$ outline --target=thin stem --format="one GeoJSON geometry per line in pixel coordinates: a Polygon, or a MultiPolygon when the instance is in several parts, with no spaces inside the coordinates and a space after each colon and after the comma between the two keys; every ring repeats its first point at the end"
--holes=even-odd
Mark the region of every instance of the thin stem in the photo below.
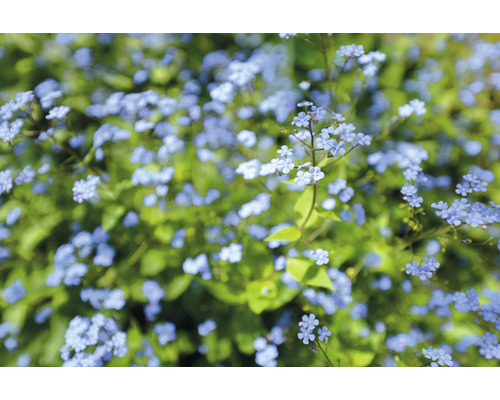
{"type": "Polygon", "coordinates": [[[383,139],[389,135],[393,130],[403,122],[406,118],[402,118],[396,117],[396,118],[392,120],[385,132],[380,135],[373,140],[373,142],[377,142],[383,139]]]}
{"type": "Polygon", "coordinates": [[[348,61],[348,59],[345,60],[340,73],[338,77],[337,76],[337,81],[335,89],[335,95],[334,100],[332,105],[332,109],[334,109],[337,99],[337,94],[338,94],[340,78],[341,78],[344,72],[345,67],[348,61]]]}
{"type": "Polygon", "coordinates": [[[297,139],[300,143],[310,148],[311,148],[311,146],[305,142],[303,141],[294,134],[292,132],[291,135],[297,139]]]}
{"type": "MultiPolygon", "coordinates": [[[[315,183],[313,189],[313,197],[310,209],[305,219],[300,228],[301,233],[304,229],[314,209],[316,202],[317,187],[315,183]]],[[[314,148],[314,134],[312,128],[312,121],[309,121],[309,129],[311,137],[311,147],[314,148]]],[[[316,152],[312,151],[312,157],[313,167],[317,166],[316,165],[316,158],[315,153],[316,152]]]]}
{"type": "MultiPolygon", "coordinates": [[[[278,208],[282,211],[283,211],[287,218],[289,222],[293,225],[295,225],[294,221],[285,209],[283,208],[278,204],[278,208]]],[[[259,178],[258,177],[258,181],[266,192],[270,194],[272,194],[273,193],[265,183],[259,178]]]]}
{"type": "Polygon", "coordinates": [[[362,86],[357,95],[353,103],[347,119],[348,120],[350,120],[356,107],[365,88],[367,83],[367,79],[366,78],[363,82],[362,86]]]}
{"type": "Polygon", "coordinates": [[[319,34],[320,40],[321,40],[322,50],[323,59],[325,70],[327,74],[328,86],[330,99],[330,103],[333,110],[334,104],[334,99],[332,85],[332,72],[331,67],[328,61],[328,49],[323,37],[323,34],[319,34]]]}
{"type": "Polygon", "coordinates": [[[301,37],[299,37],[299,39],[307,43],[313,47],[317,50],[321,52],[322,52],[322,49],[319,47],[314,43],[308,39],[301,37]]]}
{"type": "Polygon", "coordinates": [[[93,173],[99,176],[101,175],[101,173],[91,166],[87,164],[84,163],[84,157],[81,156],[68,146],[66,144],[62,143],[58,143],[53,136],[49,136],[49,137],[53,143],[54,144],[67,153],[83,164],[87,166],[93,173]]]}
{"type": "Polygon", "coordinates": [[[412,245],[428,237],[442,233],[446,232],[451,229],[450,225],[446,224],[445,226],[442,226],[426,232],[415,238],[411,239],[411,240],[404,243],[399,250],[403,250],[412,245]]]}
{"type": "Polygon", "coordinates": [[[312,241],[327,229],[329,228],[329,227],[333,222],[333,220],[328,220],[306,240],[311,241],[312,241]]]}
{"type": "Polygon", "coordinates": [[[324,166],[323,169],[339,161],[343,158],[344,158],[351,152],[360,145],[359,144],[359,143],[355,145],[344,154],[324,166]]]}
{"type": "Polygon", "coordinates": [[[451,238],[445,235],[440,234],[436,236],[445,238],[445,239],[460,243],[469,246],[488,246],[488,242],[494,238],[491,237],[485,241],[480,243],[474,242],[468,242],[464,239],[457,239],[451,238]]]}
{"type": "Polygon", "coordinates": [[[325,351],[323,349],[318,339],[315,339],[315,340],[318,345],[318,347],[321,351],[327,360],[329,364],[333,367],[334,367],[334,365],[327,355],[325,351]]]}

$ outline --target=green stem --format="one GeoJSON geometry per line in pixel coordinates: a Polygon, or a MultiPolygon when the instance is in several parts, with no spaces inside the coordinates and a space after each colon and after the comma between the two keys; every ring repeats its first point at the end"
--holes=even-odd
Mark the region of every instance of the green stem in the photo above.
{"type": "Polygon", "coordinates": [[[299,39],[305,42],[313,47],[317,50],[321,52],[322,52],[322,49],[319,47],[314,43],[308,39],[301,37],[299,37],[299,39]]]}
{"type": "MultiPolygon", "coordinates": [[[[314,209],[316,202],[317,186],[315,183],[313,186],[313,197],[310,209],[306,217],[299,230],[302,233],[314,209]]],[[[311,147],[314,148],[314,134],[312,128],[312,121],[309,121],[309,129],[311,137],[311,147]]],[[[316,158],[314,150],[312,153],[312,159],[313,165],[315,168],[316,164],[316,158]]]]}
{"type": "Polygon", "coordinates": [[[328,86],[330,99],[330,103],[333,110],[334,107],[334,99],[332,85],[332,72],[331,67],[328,61],[328,49],[323,37],[323,34],[319,34],[320,40],[321,40],[322,50],[323,59],[325,71],[327,74],[328,86]]]}
{"type": "MultiPolygon", "coordinates": [[[[289,222],[293,225],[295,225],[294,221],[286,210],[282,207],[281,207],[278,202],[278,207],[286,216],[289,222]]],[[[260,178],[257,178],[258,181],[266,192],[270,194],[272,194],[273,193],[265,183],[260,178]]]]}
{"type": "Polygon", "coordinates": [[[353,103],[352,104],[351,109],[348,116],[347,120],[350,120],[352,117],[354,111],[366,86],[367,82],[367,80],[366,78],[363,82],[362,86],[357,95],[353,103]]]}
{"type": "Polygon", "coordinates": [[[334,365],[327,355],[326,353],[323,349],[318,339],[315,339],[316,343],[317,343],[318,347],[321,351],[327,360],[329,364],[333,367],[334,367],[334,365]]]}
{"type": "Polygon", "coordinates": [[[327,164],[323,167],[323,169],[339,161],[343,158],[344,158],[351,152],[360,145],[359,144],[359,143],[355,145],[344,154],[337,158],[333,161],[327,164]]]}
{"type": "Polygon", "coordinates": [[[337,79],[337,81],[335,89],[335,94],[334,101],[332,105],[332,109],[334,109],[337,99],[337,94],[338,94],[340,78],[341,78],[344,72],[345,67],[348,61],[348,59],[346,59],[343,65],[340,73],[337,79]]]}

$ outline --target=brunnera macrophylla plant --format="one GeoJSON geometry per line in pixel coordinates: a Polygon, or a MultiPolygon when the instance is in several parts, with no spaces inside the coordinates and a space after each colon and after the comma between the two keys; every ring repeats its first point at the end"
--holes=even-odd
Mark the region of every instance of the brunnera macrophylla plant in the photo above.
{"type": "Polygon", "coordinates": [[[500,200],[496,176],[500,173],[500,45],[487,35],[351,35],[290,33],[275,35],[100,34],[0,35],[0,65],[16,86],[2,86],[0,113],[0,358],[2,366],[390,366],[496,366],[500,357],[498,338],[500,327],[500,200]],[[21,61],[19,48],[27,54],[21,61]]]}

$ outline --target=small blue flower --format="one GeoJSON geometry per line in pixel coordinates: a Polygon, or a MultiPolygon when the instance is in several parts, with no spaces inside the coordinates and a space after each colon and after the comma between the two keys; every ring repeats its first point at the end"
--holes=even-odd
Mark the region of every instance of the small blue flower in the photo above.
{"type": "Polygon", "coordinates": [[[299,116],[294,117],[293,121],[293,125],[297,126],[298,127],[307,127],[311,118],[310,115],[309,115],[304,112],[301,112],[297,115],[299,116]]]}
{"type": "Polygon", "coordinates": [[[298,324],[304,328],[310,328],[311,330],[320,323],[318,319],[317,320],[314,314],[310,314],[309,316],[305,315],[302,318],[302,322],[298,324]]]}
{"type": "Polygon", "coordinates": [[[318,333],[319,335],[318,339],[321,341],[325,341],[328,342],[330,335],[331,337],[331,333],[326,326],[322,328],[318,329],[318,333]]]}
{"type": "Polygon", "coordinates": [[[311,331],[306,328],[302,327],[300,333],[298,333],[298,338],[303,341],[303,343],[307,345],[311,340],[311,342],[314,341],[315,337],[315,336],[311,331]]]}
{"type": "Polygon", "coordinates": [[[313,259],[315,260],[317,265],[319,265],[328,264],[329,260],[328,255],[329,257],[329,252],[320,248],[318,249],[316,249],[313,255],[313,259]]]}
{"type": "Polygon", "coordinates": [[[70,108],[66,106],[61,106],[53,108],[49,111],[49,115],[45,117],[47,120],[56,119],[63,119],[67,114],[70,110],[70,108]]]}

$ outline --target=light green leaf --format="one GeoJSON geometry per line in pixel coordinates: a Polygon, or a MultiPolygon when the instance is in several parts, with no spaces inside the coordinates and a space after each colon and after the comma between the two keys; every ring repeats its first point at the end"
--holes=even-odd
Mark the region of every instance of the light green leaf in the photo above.
{"type": "Polygon", "coordinates": [[[102,227],[105,231],[109,231],[116,225],[118,221],[126,211],[125,207],[121,205],[116,205],[114,206],[108,206],[105,210],[103,214],[102,223],[102,227]]]}
{"type": "Polygon", "coordinates": [[[371,352],[353,351],[352,356],[353,367],[363,367],[367,366],[371,363],[375,356],[375,353],[371,352]]]}
{"type": "Polygon", "coordinates": [[[185,292],[190,285],[194,275],[184,274],[174,278],[167,284],[165,288],[166,292],[165,299],[168,300],[173,300],[177,298],[185,292]]]}
{"type": "Polygon", "coordinates": [[[341,218],[333,211],[331,210],[321,210],[316,213],[321,217],[334,220],[338,222],[342,222],[341,218]]]}
{"type": "Polygon", "coordinates": [[[261,328],[259,328],[259,318],[254,314],[247,310],[239,310],[234,312],[231,324],[231,331],[235,333],[233,337],[239,350],[244,353],[250,355],[255,353],[255,350],[253,346],[253,340],[261,334],[261,328]]]}
{"type": "Polygon", "coordinates": [[[312,199],[313,201],[314,192],[312,188],[308,188],[306,187],[301,194],[295,203],[294,208],[294,214],[297,221],[297,226],[301,226],[305,219],[311,207],[312,199]]]}
{"type": "Polygon", "coordinates": [[[228,304],[244,304],[246,300],[245,286],[242,284],[234,282],[225,282],[217,281],[212,279],[212,280],[203,282],[203,286],[215,297],[224,302],[228,304]]]}
{"type": "Polygon", "coordinates": [[[269,236],[264,240],[267,241],[276,240],[285,241],[295,241],[299,239],[301,235],[300,231],[294,227],[286,227],[282,229],[269,236]]]}
{"type": "Polygon", "coordinates": [[[322,287],[333,291],[334,289],[331,280],[328,275],[325,269],[320,266],[313,264],[311,260],[295,259],[291,259],[288,264],[287,269],[294,279],[301,283],[308,284],[308,285],[322,287]]]}
{"type": "Polygon", "coordinates": [[[246,292],[249,306],[252,311],[258,314],[267,309],[272,299],[276,298],[278,291],[275,283],[271,281],[253,281],[248,284],[246,292]]]}
{"type": "Polygon", "coordinates": [[[141,265],[140,270],[142,276],[155,276],[165,268],[167,264],[166,259],[164,252],[158,249],[151,249],[144,254],[141,260],[141,265]]]}

